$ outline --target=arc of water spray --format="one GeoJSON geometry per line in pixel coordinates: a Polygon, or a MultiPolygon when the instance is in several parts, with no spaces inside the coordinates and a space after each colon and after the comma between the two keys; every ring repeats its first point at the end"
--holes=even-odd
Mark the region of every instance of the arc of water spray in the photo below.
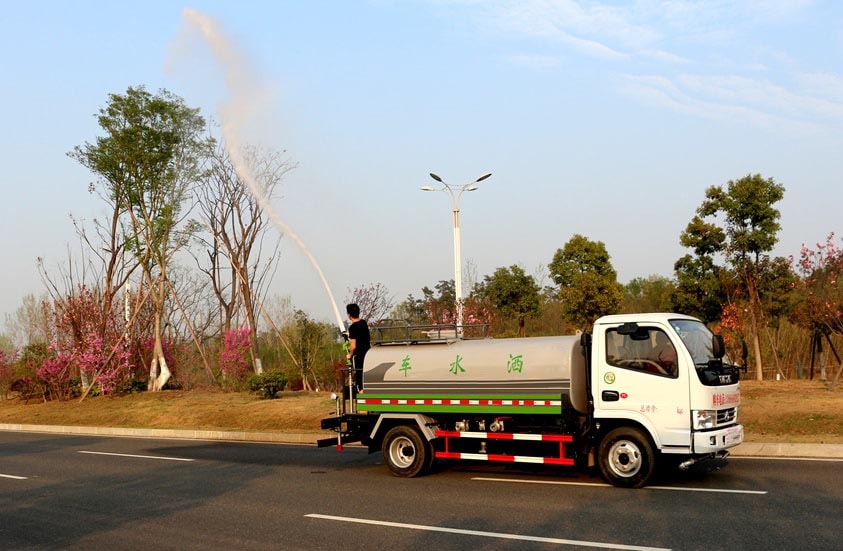
{"type": "Polygon", "coordinates": [[[237,173],[256,199],[261,209],[267,213],[273,224],[294,241],[308,259],[319,276],[331,302],[340,333],[345,330],[344,324],[329,284],[315,258],[298,235],[292,229],[272,208],[268,198],[252,173],[249,163],[245,159],[239,137],[240,126],[256,109],[260,102],[254,88],[250,88],[245,84],[247,80],[244,71],[248,64],[239,58],[235,49],[221,30],[214,19],[194,9],[186,8],[183,12],[183,17],[188,24],[196,28],[209,46],[214,57],[223,70],[230,98],[220,109],[223,135],[228,152],[237,173]]]}

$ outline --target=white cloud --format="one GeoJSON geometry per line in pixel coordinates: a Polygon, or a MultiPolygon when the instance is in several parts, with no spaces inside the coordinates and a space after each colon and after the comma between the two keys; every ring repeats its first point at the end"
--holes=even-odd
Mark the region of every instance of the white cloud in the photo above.
{"type": "Polygon", "coordinates": [[[511,55],[506,57],[506,60],[515,65],[524,66],[536,70],[544,70],[556,68],[560,65],[560,59],[555,57],[540,55],[511,55]]]}
{"type": "Polygon", "coordinates": [[[799,75],[799,82],[806,91],[821,98],[843,103],[843,75],[831,73],[806,73],[799,75]]]}
{"type": "MultiPolygon", "coordinates": [[[[800,131],[822,128],[839,130],[843,121],[843,76],[835,73],[807,73],[800,67],[815,62],[811,57],[796,57],[796,50],[783,49],[782,32],[798,28],[794,22],[809,13],[813,0],[640,0],[622,3],[605,0],[491,0],[484,2],[457,0],[485,29],[504,35],[525,37],[549,45],[561,45],[588,57],[613,61],[626,61],[627,72],[641,70],[647,73],[625,77],[624,91],[640,99],[699,117],[716,117],[767,126],[785,124],[800,131]]],[[[508,58],[509,62],[544,68],[554,67],[553,58],[514,55],[508,58]]]]}
{"type": "Polygon", "coordinates": [[[625,58],[631,52],[651,45],[657,41],[658,35],[652,28],[633,23],[626,9],[599,3],[585,3],[572,0],[524,0],[493,2],[470,5],[478,8],[477,14],[484,23],[496,31],[563,43],[587,55],[603,58],[625,58]]]}
{"type": "Polygon", "coordinates": [[[625,3],[577,0],[434,0],[434,4],[461,7],[482,26],[495,33],[517,35],[564,44],[586,55],[601,58],[627,59],[638,56],[672,64],[687,61],[683,56],[671,50],[672,41],[692,42],[709,48],[741,41],[758,25],[785,23],[813,4],[813,0],[710,0],[703,2],[696,0],[641,0],[625,3]]]}
{"type": "Polygon", "coordinates": [[[680,64],[686,64],[690,62],[687,58],[668,52],[660,50],[645,50],[640,52],[641,55],[667,64],[679,65],[680,64]]]}
{"type": "Polygon", "coordinates": [[[672,78],[654,75],[626,75],[623,79],[623,91],[646,102],[698,117],[740,121],[759,126],[783,128],[802,133],[814,132],[821,128],[838,130],[843,122],[843,102],[826,100],[807,93],[798,93],[772,82],[740,76],[713,76],[693,74],[684,74],[672,78]]]}

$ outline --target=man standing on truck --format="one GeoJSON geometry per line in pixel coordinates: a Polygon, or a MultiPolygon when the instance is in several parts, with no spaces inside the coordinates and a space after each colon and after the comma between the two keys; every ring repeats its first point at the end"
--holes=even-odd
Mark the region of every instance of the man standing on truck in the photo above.
{"type": "Polygon", "coordinates": [[[348,359],[350,360],[355,373],[355,385],[358,393],[363,390],[363,366],[365,356],[370,347],[370,333],[366,320],[360,318],[360,308],[356,303],[347,304],[347,313],[350,320],[352,322],[348,329],[349,347],[348,359]]]}

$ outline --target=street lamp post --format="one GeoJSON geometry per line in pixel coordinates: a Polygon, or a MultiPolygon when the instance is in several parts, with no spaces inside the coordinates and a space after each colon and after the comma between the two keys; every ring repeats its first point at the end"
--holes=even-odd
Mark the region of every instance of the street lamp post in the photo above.
{"type": "Polygon", "coordinates": [[[459,202],[461,195],[465,192],[475,191],[479,188],[476,184],[490,177],[491,173],[484,174],[473,181],[458,188],[453,188],[440,177],[434,173],[430,173],[431,178],[442,184],[442,188],[435,188],[431,186],[424,186],[419,189],[426,191],[442,191],[446,192],[450,195],[452,202],[453,224],[453,237],[455,284],[455,293],[457,312],[456,326],[457,336],[462,337],[463,331],[463,311],[462,292],[461,269],[460,231],[459,214],[459,202]]]}

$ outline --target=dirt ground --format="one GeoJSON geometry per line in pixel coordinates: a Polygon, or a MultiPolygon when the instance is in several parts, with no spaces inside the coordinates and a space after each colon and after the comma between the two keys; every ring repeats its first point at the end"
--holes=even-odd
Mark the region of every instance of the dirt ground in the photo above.
{"type": "Polygon", "coordinates": [[[0,401],[0,423],[149,428],[221,430],[319,432],[319,421],[333,412],[334,404],[327,393],[291,392],[279,393],[280,399],[262,400],[248,393],[203,391],[189,391],[166,391],[158,393],[145,392],[121,397],[95,397],[80,401],[38,403],[32,400],[28,405],[18,399],[0,401]]]}
{"type": "Polygon", "coordinates": [[[748,441],[769,442],[843,443],[843,380],[831,392],[825,384],[816,379],[812,381],[800,380],[758,382],[747,380],[741,382],[742,402],[738,420],[745,426],[748,441]]]}
{"type": "MultiPolygon", "coordinates": [[[[138,394],[120,397],[90,397],[80,404],[77,400],[47,403],[30,401],[29,405],[18,399],[0,400],[0,423],[148,428],[173,428],[217,430],[320,432],[319,421],[333,411],[334,403],[327,393],[283,392],[277,400],[261,400],[247,393],[233,393],[196,390],[138,394]]],[[[775,442],[843,443],[843,382],[832,392],[820,381],[742,381],[742,402],[738,419],[745,427],[747,441],[775,442]]]]}

